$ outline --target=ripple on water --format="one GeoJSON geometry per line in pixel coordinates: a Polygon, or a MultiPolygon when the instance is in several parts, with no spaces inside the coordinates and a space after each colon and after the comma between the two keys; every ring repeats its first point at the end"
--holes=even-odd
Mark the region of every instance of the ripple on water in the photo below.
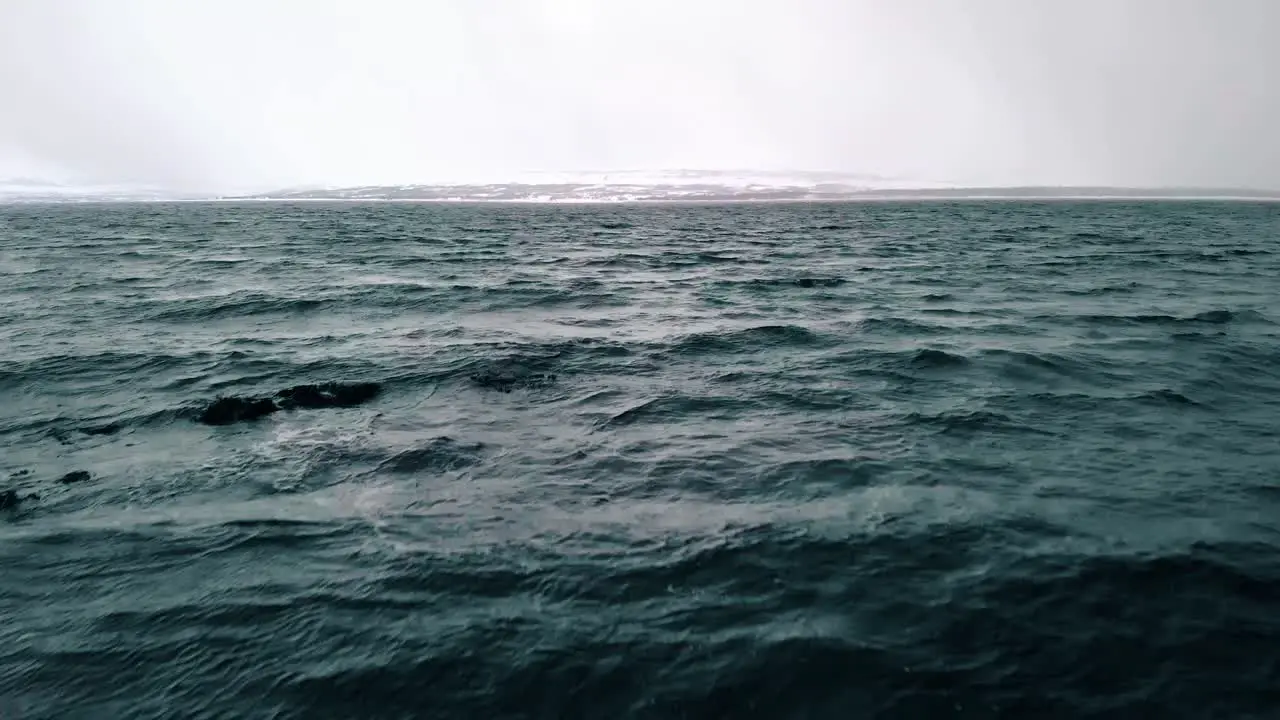
{"type": "Polygon", "coordinates": [[[675,717],[1268,717],[1275,707],[1277,551],[1280,392],[1276,238],[1280,220],[1270,205],[1239,203],[937,203],[576,207],[289,203],[0,207],[0,303],[0,437],[0,717],[675,717]],[[213,426],[196,422],[221,397],[271,411],[213,426]]]}

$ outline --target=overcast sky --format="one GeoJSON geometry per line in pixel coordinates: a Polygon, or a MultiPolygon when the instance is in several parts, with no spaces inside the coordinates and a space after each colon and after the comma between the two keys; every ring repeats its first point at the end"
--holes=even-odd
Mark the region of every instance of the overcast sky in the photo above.
{"type": "Polygon", "coordinates": [[[185,189],[235,189],[303,183],[386,183],[513,178],[522,171],[683,167],[841,170],[945,182],[1280,187],[1280,0],[316,0],[0,0],[0,176],[37,175],[101,182],[139,182],[185,189]]]}

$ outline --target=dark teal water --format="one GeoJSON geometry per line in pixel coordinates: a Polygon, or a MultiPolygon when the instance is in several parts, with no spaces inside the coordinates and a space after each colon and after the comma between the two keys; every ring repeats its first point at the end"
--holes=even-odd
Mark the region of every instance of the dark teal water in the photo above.
{"type": "Polygon", "coordinates": [[[0,390],[0,536],[0,718],[1272,718],[1280,701],[1280,205],[1239,203],[941,202],[836,205],[594,206],[255,204],[0,207],[0,390]],[[256,400],[263,417],[236,423],[205,412],[217,397],[256,400]],[[376,382],[350,398],[296,385],[376,382]]]}

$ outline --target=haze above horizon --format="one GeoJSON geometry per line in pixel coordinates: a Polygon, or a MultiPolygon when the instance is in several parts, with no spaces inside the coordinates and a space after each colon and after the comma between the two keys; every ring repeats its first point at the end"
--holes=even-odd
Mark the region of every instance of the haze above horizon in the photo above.
{"type": "Polygon", "coordinates": [[[708,0],[678,4],[673,0],[442,0],[430,4],[376,0],[355,4],[332,0],[199,3],[11,0],[0,6],[0,87],[8,110],[0,114],[0,177],[94,185],[144,185],[176,192],[258,192],[287,187],[513,182],[534,175],[592,168],[603,174],[654,168],[746,169],[763,172],[813,168],[918,186],[1060,186],[1280,188],[1280,82],[1280,49],[1268,37],[1280,23],[1280,4],[1259,0],[1084,0],[1073,2],[902,0],[708,0]]]}

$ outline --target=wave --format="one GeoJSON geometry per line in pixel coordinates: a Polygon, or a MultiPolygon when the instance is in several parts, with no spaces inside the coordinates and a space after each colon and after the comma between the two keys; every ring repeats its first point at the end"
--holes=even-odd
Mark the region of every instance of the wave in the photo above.
{"type": "MultiPolygon", "coordinates": [[[[1143,411],[1143,407],[1157,409],[1163,412],[1212,411],[1212,406],[1208,402],[1197,398],[1197,393],[1182,392],[1168,387],[1136,392],[1112,391],[1080,392],[1046,392],[1018,393],[998,392],[987,395],[983,400],[988,406],[1006,408],[1016,412],[1056,413],[1059,421],[1073,415],[1096,416],[1110,418],[1118,414],[1122,417],[1143,411]]],[[[1165,421],[1177,416],[1168,414],[1165,421]]]]}
{"type": "Polygon", "coordinates": [[[831,485],[844,489],[870,486],[881,480],[891,466],[881,459],[864,457],[827,457],[814,459],[788,461],[768,466],[761,471],[756,480],[765,487],[783,491],[791,489],[794,484],[806,485],[815,484],[831,485]]]}
{"type": "Polygon", "coordinates": [[[903,423],[910,425],[920,425],[936,427],[945,433],[986,431],[1053,436],[1053,432],[1041,429],[1002,413],[983,410],[958,410],[935,413],[925,413],[913,412],[903,416],[903,423]]]}
{"type": "Polygon", "coordinates": [[[425,375],[411,374],[398,378],[416,383],[435,383],[465,378],[483,388],[506,390],[537,387],[553,383],[558,376],[589,373],[600,365],[613,366],[630,362],[635,350],[624,344],[591,338],[580,338],[572,341],[540,343],[498,343],[467,346],[469,353],[425,375]],[[476,350],[485,351],[477,355],[476,350]]]}
{"type": "Polygon", "coordinates": [[[748,281],[751,285],[769,287],[778,287],[793,286],[806,289],[813,288],[826,288],[839,287],[847,283],[847,279],[836,277],[801,277],[789,279],[756,279],[748,281]]]}
{"type": "Polygon", "coordinates": [[[159,308],[146,314],[146,318],[153,321],[183,323],[244,318],[265,315],[298,315],[313,314],[325,308],[329,304],[326,299],[314,298],[285,298],[259,292],[250,292],[228,297],[204,297],[164,301],[159,308]]]}
{"type": "Polygon", "coordinates": [[[1130,295],[1135,294],[1143,288],[1142,284],[1135,281],[1122,284],[1115,284],[1084,288],[1065,288],[1061,291],[1067,295],[1088,297],[1114,295],[1130,295]]]}
{"type": "MultiPolygon", "coordinates": [[[[1118,395],[1106,389],[1131,383],[1133,369],[1097,357],[1060,355],[993,348],[965,354],[939,348],[841,350],[847,341],[833,334],[790,325],[765,325],[718,332],[697,333],[669,340],[624,343],[588,338],[557,342],[456,344],[430,358],[428,366],[420,369],[409,364],[345,363],[336,357],[301,363],[257,357],[245,352],[157,355],[101,353],[82,357],[54,356],[17,366],[22,370],[0,377],[17,385],[58,372],[107,379],[122,373],[143,373],[163,381],[117,409],[102,405],[84,416],[36,415],[0,429],[9,432],[39,432],[67,446],[200,417],[212,407],[207,401],[156,407],[157,394],[181,389],[223,395],[229,417],[251,419],[268,415],[291,403],[288,391],[273,401],[283,378],[293,379],[292,388],[320,387],[340,377],[337,388],[377,387],[395,389],[395,395],[446,385],[506,393],[547,389],[574,378],[552,397],[566,400],[582,377],[597,385],[601,380],[664,372],[698,358],[814,349],[809,375],[766,369],[727,369],[706,377],[708,383],[740,385],[740,406],[720,405],[714,393],[704,396],[678,395],[645,402],[604,421],[606,426],[699,417],[709,419],[757,410],[762,413],[844,411],[857,401],[849,391],[827,386],[823,377],[869,375],[896,378],[904,388],[921,379],[968,383],[990,371],[1021,383],[1067,381],[1099,390],[1093,394],[1030,394],[1025,397],[1102,403],[1122,400],[1159,406],[1208,407],[1196,394],[1223,393],[1269,380],[1272,355],[1264,346],[1225,345],[1212,353],[1224,367],[1235,367],[1236,379],[1187,389],[1159,388],[1118,395]]],[[[954,416],[914,416],[916,422],[959,429],[984,426],[1001,429],[1010,420],[971,411],[954,416]]],[[[895,331],[919,336],[911,327],[895,327],[895,331]]],[[[302,402],[302,407],[326,405],[302,402]]]]}
{"type": "Polygon", "coordinates": [[[49,382],[61,377],[73,377],[82,381],[93,380],[114,381],[121,377],[150,376],[180,368],[213,364],[225,359],[227,355],[208,351],[195,351],[183,354],[102,351],[79,354],[65,354],[43,355],[20,360],[0,360],[0,386],[12,389],[49,382]]]}
{"type": "Polygon", "coordinates": [[[562,307],[589,309],[624,306],[628,302],[625,294],[612,291],[606,284],[598,281],[582,280],[569,287],[539,282],[493,286],[464,284],[434,285],[406,282],[383,282],[326,288],[322,295],[310,298],[279,297],[263,293],[243,293],[231,299],[198,298],[148,303],[139,309],[143,320],[178,323],[244,319],[271,315],[320,317],[342,312],[366,312],[370,309],[381,308],[403,312],[416,311],[438,311],[445,308],[485,312],[562,307]]]}
{"type": "Polygon", "coordinates": [[[1268,317],[1256,311],[1246,310],[1213,309],[1199,312],[1188,316],[1178,316],[1166,314],[1096,314],[1065,316],[1036,316],[1034,320],[1048,322],[1060,322],[1064,320],[1106,325],[1165,325],[1182,326],[1205,325],[1224,325],[1240,322],[1248,322],[1272,324],[1268,317]]]}
{"type": "Polygon", "coordinates": [[[820,346],[830,344],[834,339],[804,327],[795,325],[764,325],[742,329],[699,333],[686,336],[671,346],[671,353],[682,355],[698,355],[724,353],[761,352],[780,348],[820,346]]]}
{"type": "Polygon", "coordinates": [[[677,395],[647,400],[613,415],[598,425],[600,429],[614,429],[641,423],[663,423],[672,422],[734,419],[759,408],[758,404],[748,399],[724,396],[699,396],[677,395]]]}
{"type": "Polygon", "coordinates": [[[970,364],[970,360],[965,356],[934,349],[922,349],[912,355],[910,361],[913,366],[924,368],[951,368],[964,366],[970,364]]]}
{"type": "Polygon", "coordinates": [[[451,438],[442,436],[433,439],[424,445],[400,452],[378,465],[378,471],[400,474],[435,473],[445,472],[472,466],[480,462],[485,447],[484,443],[461,443],[451,438]]]}
{"type": "Polygon", "coordinates": [[[858,322],[858,328],[864,332],[871,334],[882,334],[896,336],[916,337],[924,335],[936,335],[948,332],[948,328],[899,317],[869,317],[858,322]]]}
{"type": "MultiPolygon", "coordinates": [[[[1280,584],[1280,569],[1269,544],[1209,543],[1152,552],[1113,550],[1095,555],[1053,549],[1063,530],[1044,524],[1004,522],[942,526],[896,523],[833,537],[766,527],[634,549],[621,557],[530,554],[518,546],[501,553],[453,553],[439,547],[382,559],[377,572],[335,573],[331,569],[349,543],[369,533],[361,524],[264,519],[227,521],[200,528],[86,529],[30,534],[3,557],[8,571],[29,582],[45,549],[80,553],[57,564],[65,587],[109,587],[118,594],[131,592],[119,579],[188,578],[195,588],[133,604],[78,604],[83,637],[74,652],[53,644],[32,648],[9,680],[7,697],[66,697],[66,677],[100,688],[108,681],[139,708],[173,701],[161,688],[192,688],[191,712],[231,709],[247,715],[267,701],[284,717],[367,714],[367,697],[377,696],[381,713],[411,715],[422,710],[421,686],[434,688],[433,712],[441,716],[502,717],[535,707],[584,708],[609,716],[951,716],[970,707],[1036,715],[1171,712],[1192,704],[1235,716],[1265,715],[1275,668],[1267,651],[1280,637],[1268,611],[1280,584]],[[200,570],[288,552],[298,566],[263,577],[219,574],[220,592],[210,597],[196,575],[173,575],[195,562],[200,570]],[[323,587],[310,586],[307,576],[328,569],[323,587]],[[224,694],[194,691],[218,686],[224,694]],[[309,642],[295,642],[302,627],[309,642]]],[[[49,585],[15,583],[12,599],[37,600],[49,585]]],[[[44,599],[46,609],[61,610],[73,601],[55,594],[44,599]]]]}

